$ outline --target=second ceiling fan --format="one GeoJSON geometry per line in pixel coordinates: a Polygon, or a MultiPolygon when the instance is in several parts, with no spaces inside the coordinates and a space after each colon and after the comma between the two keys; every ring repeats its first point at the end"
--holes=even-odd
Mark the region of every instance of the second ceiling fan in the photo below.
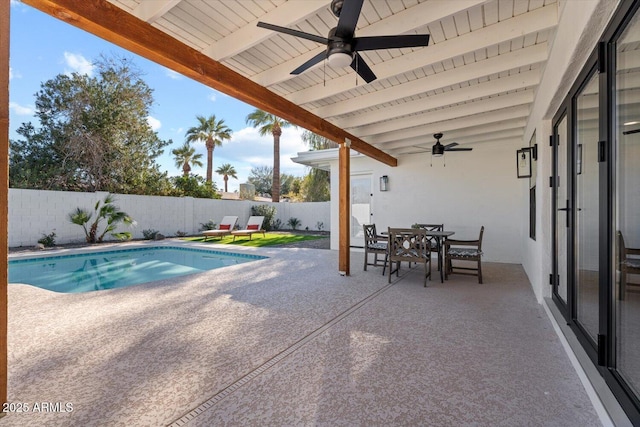
{"type": "Polygon", "coordinates": [[[258,22],[257,26],[327,45],[326,51],[319,53],[291,72],[296,75],[305,71],[326,58],[332,67],[344,67],[349,66],[353,69],[368,83],[376,79],[376,76],[358,52],[363,51],[383,49],[419,47],[427,46],[429,41],[429,34],[416,35],[375,36],[369,37],[355,37],[355,30],[364,0],[331,0],[331,10],[338,19],[337,26],[331,29],[327,37],[320,36],[288,28],[262,22],[258,22]]]}
{"type": "Polygon", "coordinates": [[[440,140],[444,135],[441,133],[437,133],[433,135],[436,140],[436,144],[432,146],[431,152],[433,156],[443,156],[444,152],[457,151],[471,151],[473,148],[453,148],[459,145],[459,144],[455,142],[445,145],[441,144],[440,140]]]}

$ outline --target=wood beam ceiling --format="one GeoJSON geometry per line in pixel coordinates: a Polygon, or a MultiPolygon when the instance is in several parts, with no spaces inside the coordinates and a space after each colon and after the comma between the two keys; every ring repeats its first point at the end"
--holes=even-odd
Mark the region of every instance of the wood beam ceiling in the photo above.
{"type": "Polygon", "coordinates": [[[98,36],[121,47],[155,62],[226,94],[334,141],[341,142],[347,139],[351,140],[351,148],[363,154],[390,166],[397,166],[397,159],[340,128],[306,110],[247,78],[227,68],[218,62],[177,40],[158,29],[104,0],[85,1],[69,0],[23,0],[23,2],[52,16],[98,36]]]}

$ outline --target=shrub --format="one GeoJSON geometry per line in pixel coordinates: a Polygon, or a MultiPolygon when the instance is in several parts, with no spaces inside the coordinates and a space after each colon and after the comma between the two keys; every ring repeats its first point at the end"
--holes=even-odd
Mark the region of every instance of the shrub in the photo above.
{"type": "Polygon", "coordinates": [[[288,220],[287,224],[294,230],[296,230],[298,226],[302,225],[301,224],[301,221],[298,219],[294,217],[292,217],[288,220]]]}
{"type": "Polygon", "coordinates": [[[251,209],[253,216],[264,216],[263,226],[262,227],[265,231],[269,231],[274,229],[273,224],[273,219],[276,213],[276,208],[272,206],[266,205],[254,205],[251,209]]]}
{"type": "Polygon", "coordinates": [[[274,230],[280,230],[282,227],[282,221],[279,219],[275,219],[277,220],[273,221],[272,228],[274,230]]]}
{"type": "Polygon", "coordinates": [[[151,229],[147,229],[142,231],[144,239],[147,240],[154,240],[158,234],[160,232],[157,230],[151,229]]]}
{"type": "Polygon", "coordinates": [[[215,221],[211,220],[208,220],[210,221],[204,223],[200,223],[200,227],[199,231],[212,230],[217,228],[217,224],[215,221]]]}
{"type": "Polygon", "coordinates": [[[55,240],[56,234],[57,233],[53,232],[48,235],[44,234],[43,233],[43,237],[38,240],[38,243],[43,244],[45,248],[46,247],[51,247],[55,246],[55,240]]]}
{"type": "Polygon", "coordinates": [[[178,237],[183,237],[187,236],[187,233],[183,231],[182,231],[179,230],[175,232],[175,235],[178,237]]]}
{"type": "Polygon", "coordinates": [[[316,224],[316,227],[318,231],[322,231],[324,229],[324,225],[322,221],[318,221],[316,224]]]}
{"type": "Polygon", "coordinates": [[[131,226],[135,225],[135,221],[127,214],[119,209],[114,203],[115,199],[113,195],[108,194],[103,201],[99,201],[95,204],[93,212],[78,207],[75,211],[69,214],[69,220],[74,224],[82,226],[85,233],[87,243],[99,243],[103,241],[105,235],[109,233],[116,238],[120,240],[131,239],[131,232],[126,232],[114,233],[120,222],[131,226]],[[99,225],[102,220],[106,220],[107,224],[105,228],[100,233],[99,225]],[[89,226],[89,224],[95,213],[95,219],[89,226]]]}

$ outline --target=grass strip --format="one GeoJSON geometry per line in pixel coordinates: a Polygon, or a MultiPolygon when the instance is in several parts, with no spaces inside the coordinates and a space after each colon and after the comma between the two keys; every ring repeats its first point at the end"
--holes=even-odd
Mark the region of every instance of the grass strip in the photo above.
{"type": "Polygon", "coordinates": [[[260,234],[254,234],[251,240],[246,236],[238,236],[233,242],[233,236],[227,236],[220,238],[207,237],[206,242],[204,236],[192,237],[186,237],[181,240],[215,244],[225,244],[245,246],[259,247],[275,245],[284,245],[303,241],[327,238],[326,236],[312,235],[307,235],[288,233],[266,233],[264,237],[260,234]]]}

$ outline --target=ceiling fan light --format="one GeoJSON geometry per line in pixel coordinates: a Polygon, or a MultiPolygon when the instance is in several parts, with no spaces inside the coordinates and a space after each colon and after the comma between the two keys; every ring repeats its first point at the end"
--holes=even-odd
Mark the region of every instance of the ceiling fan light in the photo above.
{"type": "Polygon", "coordinates": [[[440,144],[437,144],[432,147],[432,155],[436,157],[439,157],[443,155],[444,153],[444,146],[440,144]]]}
{"type": "Polygon", "coordinates": [[[353,60],[352,55],[342,52],[337,52],[331,54],[328,58],[329,66],[336,68],[343,68],[347,67],[351,64],[353,60]]]}

